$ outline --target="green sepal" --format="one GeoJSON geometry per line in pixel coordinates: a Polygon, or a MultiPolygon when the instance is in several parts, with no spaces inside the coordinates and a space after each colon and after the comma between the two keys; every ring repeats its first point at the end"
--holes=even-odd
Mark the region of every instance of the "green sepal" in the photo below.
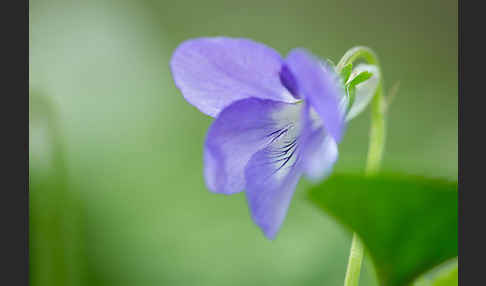
{"type": "Polygon", "coordinates": [[[349,65],[344,66],[340,73],[341,78],[342,78],[344,83],[346,83],[348,80],[351,74],[353,66],[352,63],[348,64],[349,65]]]}

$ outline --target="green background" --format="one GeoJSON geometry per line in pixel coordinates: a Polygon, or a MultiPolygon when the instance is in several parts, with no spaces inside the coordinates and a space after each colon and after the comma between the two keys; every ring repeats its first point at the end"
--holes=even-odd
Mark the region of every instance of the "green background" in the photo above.
{"type": "MultiPolygon", "coordinates": [[[[399,80],[400,88],[388,113],[387,141],[383,170],[457,180],[457,63],[457,1],[262,1],[66,1],[31,0],[29,14],[30,26],[29,45],[31,106],[30,145],[31,285],[342,285],[351,237],[350,233],[307,201],[304,191],[311,184],[304,179],[300,182],[286,220],[276,240],[268,241],[251,221],[243,193],[230,196],[212,194],[205,187],[202,172],[202,147],[207,129],[212,120],[187,103],[173,84],[168,66],[172,52],[180,42],[193,37],[220,35],[251,38],[273,47],[284,55],[294,47],[305,47],[317,55],[337,62],[346,50],[356,45],[365,45],[374,49],[380,57],[386,90],[399,80]]],[[[369,116],[368,111],[351,122],[341,145],[336,171],[363,171],[366,157],[369,116]]],[[[377,285],[370,263],[366,260],[361,285],[377,285]]]]}

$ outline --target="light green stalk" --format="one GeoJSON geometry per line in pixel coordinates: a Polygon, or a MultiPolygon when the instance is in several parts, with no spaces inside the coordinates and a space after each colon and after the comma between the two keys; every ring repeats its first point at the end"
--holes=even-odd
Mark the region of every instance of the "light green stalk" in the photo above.
{"type": "MultiPolygon", "coordinates": [[[[371,123],[367,161],[365,172],[368,176],[378,172],[381,164],[385,142],[385,105],[383,91],[383,83],[381,70],[379,71],[380,77],[376,90],[371,103],[371,123]]],[[[359,283],[360,274],[364,251],[364,247],[356,233],[354,233],[344,282],[344,286],[357,286],[359,283]]],[[[370,48],[359,46],[348,50],[339,62],[336,69],[338,73],[347,65],[357,60],[363,60],[370,64],[375,65],[380,69],[378,60],[374,52],[370,48]]]]}

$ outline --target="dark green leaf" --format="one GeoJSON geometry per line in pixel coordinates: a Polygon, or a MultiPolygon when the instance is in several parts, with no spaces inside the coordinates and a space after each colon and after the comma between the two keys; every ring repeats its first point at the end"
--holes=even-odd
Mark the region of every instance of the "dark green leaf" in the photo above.
{"type": "Polygon", "coordinates": [[[442,180],[386,174],[369,177],[365,177],[361,175],[336,175],[310,190],[310,197],[313,202],[348,228],[360,236],[374,262],[381,285],[388,286],[401,286],[406,285],[421,274],[447,260],[457,256],[457,182],[450,182],[442,180]]]}

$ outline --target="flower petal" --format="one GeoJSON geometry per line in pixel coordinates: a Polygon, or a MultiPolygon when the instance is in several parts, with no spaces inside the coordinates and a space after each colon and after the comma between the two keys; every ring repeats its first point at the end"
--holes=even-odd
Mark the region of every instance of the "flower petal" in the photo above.
{"type": "Polygon", "coordinates": [[[204,153],[205,163],[205,178],[207,186],[211,191],[219,193],[230,194],[242,191],[245,186],[244,170],[251,157],[257,152],[279,138],[284,137],[299,119],[301,109],[303,104],[296,104],[279,102],[254,98],[249,98],[234,102],[222,111],[209,129],[207,134],[204,153]]]}
{"type": "Polygon", "coordinates": [[[282,84],[279,75],[283,61],[278,53],[271,48],[248,39],[216,37],[214,38],[199,38],[187,41],[178,46],[172,57],[170,65],[176,86],[180,89],[186,100],[208,115],[215,117],[227,106],[233,102],[245,98],[254,97],[294,103],[295,99],[282,84]]]}
{"type": "Polygon", "coordinates": [[[321,129],[314,131],[310,136],[308,147],[308,151],[311,155],[305,157],[305,161],[304,168],[306,176],[312,181],[317,182],[327,177],[330,173],[334,164],[338,157],[338,150],[337,145],[333,138],[325,133],[325,132],[321,127],[321,129]]]}
{"type": "Polygon", "coordinates": [[[364,71],[368,71],[372,74],[371,78],[360,84],[356,85],[355,97],[354,101],[352,105],[348,111],[346,117],[346,122],[352,119],[362,112],[370,102],[374,95],[379,82],[380,77],[379,70],[375,65],[361,64],[356,66],[352,73],[355,76],[359,74],[364,71]]]}
{"type": "Polygon", "coordinates": [[[259,226],[268,239],[274,239],[285,217],[296,186],[302,174],[301,166],[299,160],[299,151],[297,146],[285,147],[290,144],[296,144],[281,138],[277,144],[273,144],[256,153],[249,162],[245,170],[246,184],[246,196],[253,221],[259,226]]]}
{"type": "Polygon", "coordinates": [[[306,161],[308,157],[315,154],[315,148],[311,145],[317,145],[320,138],[313,136],[313,131],[322,130],[322,126],[311,118],[310,113],[310,106],[306,103],[300,113],[299,121],[285,135],[280,137],[269,145],[252,156],[245,170],[246,186],[246,195],[253,221],[261,228],[267,238],[274,239],[285,217],[296,186],[305,168],[306,161]]]}
{"type": "Polygon", "coordinates": [[[345,127],[344,114],[340,106],[342,96],[344,92],[339,83],[339,79],[332,69],[327,67],[327,65],[321,62],[309,53],[302,49],[294,49],[289,54],[284,64],[289,68],[296,80],[297,89],[299,96],[309,101],[311,105],[319,115],[324,123],[325,130],[333,137],[336,142],[340,142],[345,127]]]}
{"type": "Polygon", "coordinates": [[[333,138],[327,134],[318,115],[312,107],[308,104],[305,105],[307,111],[302,113],[302,120],[303,124],[302,137],[305,139],[304,144],[305,148],[302,151],[302,166],[305,173],[311,181],[318,181],[324,179],[330,172],[338,156],[338,152],[337,145],[333,138]]]}

